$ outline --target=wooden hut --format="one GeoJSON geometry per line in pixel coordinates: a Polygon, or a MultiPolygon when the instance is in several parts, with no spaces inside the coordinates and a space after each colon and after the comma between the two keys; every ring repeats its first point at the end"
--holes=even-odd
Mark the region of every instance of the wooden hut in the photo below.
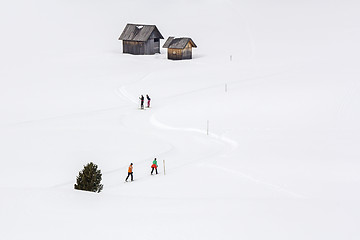
{"type": "Polygon", "coordinates": [[[125,28],[118,39],[123,41],[123,53],[127,53],[137,55],[151,55],[156,53],[160,53],[160,39],[164,39],[163,37],[155,25],[131,24],[127,24],[125,28]]]}
{"type": "Polygon", "coordinates": [[[196,48],[197,47],[195,43],[193,42],[191,38],[179,38],[169,37],[163,46],[163,48],[168,48],[168,59],[176,60],[191,59],[192,59],[192,47],[196,48]]]}

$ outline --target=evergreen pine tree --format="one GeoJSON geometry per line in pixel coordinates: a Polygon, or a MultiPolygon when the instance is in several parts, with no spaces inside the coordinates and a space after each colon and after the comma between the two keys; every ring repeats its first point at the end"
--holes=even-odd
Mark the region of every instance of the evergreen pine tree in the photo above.
{"type": "Polygon", "coordinates": [[[97,170],[98,166],[91,162],[86,165],[85,165],[83,170],[79,172],[79,175],[77,176],[76,183],[74,186],[75,189],[80,190],[90,191],[99,193],[103,188],[103,185],[99,183],[101,182],[102,178],[101,170],[97,170]]]}

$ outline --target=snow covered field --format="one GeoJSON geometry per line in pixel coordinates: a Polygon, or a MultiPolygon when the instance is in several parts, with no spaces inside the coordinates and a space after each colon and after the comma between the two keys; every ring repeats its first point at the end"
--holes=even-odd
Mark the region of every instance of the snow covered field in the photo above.
{"type": "Polygon", "coordinates": [[[110,239],[244,239],[248,240],[279,239],[343,239],[359,239],[360,201],[360,68],[360,30],[359,1],[316,1],[215,0],[153,1],[35,0],[17,0],[0,2],[0,49],[0,157],[1,161],[0,176],[0,239],[110,239]],[[191,61],[168,61],[165,50],[155,56],[135,56],[122,54],[122,43],[117,39],[127,23],[156,24],[163,36],[190,36],[197,45],[191,61]],[[77,173],[91,160],[102,170],[104,190],[98,194],[73,190],[77,173]],[[152,109],[138,111],[138,96],[148,94],[152,99],[152,109]],[[130,161],[134,163],[134,182],[123,184],[130,161]],[[150,166],[154,156],[159,159],[160,175],[150,176],[150,166]],[[163,174],[162,160],[166,160],[166,175],[163,174]]]}

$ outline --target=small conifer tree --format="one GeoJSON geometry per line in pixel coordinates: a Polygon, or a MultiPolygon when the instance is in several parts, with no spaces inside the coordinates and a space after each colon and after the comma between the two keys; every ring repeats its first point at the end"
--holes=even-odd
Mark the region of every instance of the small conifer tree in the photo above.
{"type": "Polygon", "coordinates": [[[101,184],[100,183],[102,179],[102,175],[101,170],[98,170],[98,166],[91,162],[86,165],[85,165],[83,170],[79,172],[79,175],[77,176],[76,183],[74,186],[75,189],[80,190],[90,191],[99,193],[103,188],[103,185],[101,184]]]}

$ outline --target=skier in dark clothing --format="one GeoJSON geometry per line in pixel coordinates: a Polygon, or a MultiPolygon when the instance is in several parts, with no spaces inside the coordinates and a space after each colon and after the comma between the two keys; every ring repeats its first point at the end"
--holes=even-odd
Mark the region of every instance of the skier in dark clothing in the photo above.
{"type": "Polygon", "coordinates": [[[147,101],[147,108],[150,108],[150,103],[151,97],[150,99],[149,95],[146,95],[147,101]]]}
{"type": "Polygon", "coordinates": [[[142,94],[139,98],[141,103],[141,109],[144,109],[144,97],[142,94]]]}
{"type": "Polygon", "coordinates": [[[126,183],[129,177],[130,175],[131,177],[131,181],[133,181],[133,163],[131,163],[128,169],[128,174],[125,180],[126,183]]]}
{"type": "Polygon", "coordinates": [[[155,158],[152,164],[151,168],[152,168],[151,174],[152,176],[153,172],[155,168],[156,174],[158,174],[157,167],[158,167],[156,158],[155,158]]]}

